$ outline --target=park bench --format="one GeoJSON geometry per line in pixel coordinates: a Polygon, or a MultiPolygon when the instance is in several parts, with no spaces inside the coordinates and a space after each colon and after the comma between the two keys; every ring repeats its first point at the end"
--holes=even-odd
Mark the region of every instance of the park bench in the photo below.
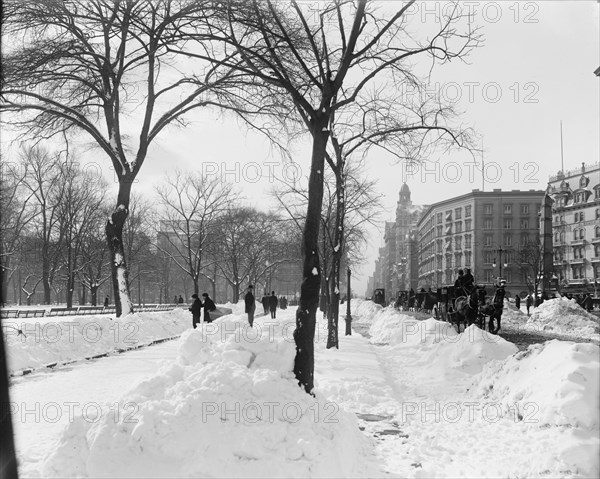
{"type": "Polygon", "coordinates": [[[50,316],[66,316],[73,315],[77,314],[77,308],[51,308],[47,315],[50,316]]]}
{"type": "Polygon", "coordinates": [[[88,315],[103,314],[104,312],[104,307],[100,306],[101,307],[95,306],[80,306],[78,310],[78,314],[81,315],[88,315]]]}
{"type": "Polygon", "coordinates": [[[44,316],[46,311],[43,309],[39,310],[23,310],[19,311],[19,315],[18,316],[19,318],[42,317],[44,316]]]}
{"type": "Polygon", "coordinates": [[[1,310],[0,311],[0,318],[3,319],[13,318],[17,318],[19,314],[19,310],[9,310],[3,309],[1,310]]]}

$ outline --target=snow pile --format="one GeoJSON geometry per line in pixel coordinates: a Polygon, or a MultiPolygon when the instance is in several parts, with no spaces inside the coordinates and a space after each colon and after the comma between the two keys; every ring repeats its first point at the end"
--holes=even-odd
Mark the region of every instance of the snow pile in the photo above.
{"type": "Polygon", "coordinates": [[[363,462],[369,443],[359,430],[355,417],[334,407],[321,396],[312,397],[299,388],[293,374],[295,345],[289,338],[293,329],[294,319],[279,321],[256,319],[254,328],[248,328],[245,315],[227,317],[182,334],[177,361],[164,366],[155,376],[141,383],[121,399],[122,404],[135,403],[136,412],[129,422],[122,417],[117,421],[108,413],[94,425],[77,419],[65,431],[55,450],[46,460],[41,473],[46,477],[353,477],[375,474],[363,462]]]}
{"type": "Polygon", "coordinates": [[[517,352],[518,347],[500,337],[479,329],[476,325],[471,325],[460,334],[452,334],[447,331],[431,336],[437,340],[424,344],[431,344],[429,354],[424,357],[424,361],[429,368],[438,370],[457,369],[469,374],[481,372],[485,365],[491,361],[503,360],[517,352]]]}
{"type": "Polygon", "coordinates": [[[570,336],[584,337],[592,339],[600,339],[600,329],[597,318],[580,307],[574,299],[570,300],[566,298],[558,298],[544,301],[541,305],[534,309],[526,325],[529,328],[535,328],[540,331],[549,332],[570,336]]]}
{"type": "Polygon", "coordinates": [[[579,426],[586,428],[600,428],[600,347],[590,343],[575,343],[568,341],[551,340],[543,344],[533,345],[499,364],[491,365],[476,378],[475,385],[480,394],[498,401],[508,408],[517,405],[519,411],[524,410],[524,404],[536,405],[535,422],[541,424],[579,426]]]}
{"type": "Polygon", "coordinates": [[[354,319],[355,317],[358,322],[371,322],[376,314],[381,312],[384,308],[380,305],[369,300],[355,299],[351,299],[351,313],[354,319]]]}
{"type": "Polygon", "coordinates": [[[178,335],[191,327],[191,314],[182,308],[160,314],[144,312],[113,319],[105,315],[77,316],[55,321],[36,321],[3,320],[2,324],[7,348],[7,359],[10,373],[28,368],[37,368],[49,363],[73,361],[132,347],[160,339],[178,335]]]}
{"type": "Polygon", "coordinates": [[[556,456],[560,460],[562,469],[574,471],[585,477],[598,477],[600,470],[598,453],[600,446],[600,348],[595,344],[554,340],[534,345],[502,362],[490,364],[474,381],[471,391],[477,397],[497,404],[503,409],[502,415],[512,416],[515,420],[535,428],[558,427],[557,433],[565,434],[560,450],[556,456]]]}

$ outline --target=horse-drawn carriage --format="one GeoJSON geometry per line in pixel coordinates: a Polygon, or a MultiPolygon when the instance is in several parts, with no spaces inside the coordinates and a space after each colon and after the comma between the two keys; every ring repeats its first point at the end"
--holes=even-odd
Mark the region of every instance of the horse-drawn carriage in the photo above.
{"type": "Polygon", "coordinates": [[[475,285],[470,292],[462,288],[458,288],[453,285],[447,285],[437,289],[437,296],[438,300],[435,309],[435,319],[447,321],[455,325],[460,333],[460,324],[464,322],[464,327],[475,324],[482,329],[487,328],[489,332],[497,333],[500,328],[500,322],[503,309],[504,297],[504,292],[503,288],[497,288],[495,294],[491,299],[487,298],[487,291],[485,285],[475,285]]]}

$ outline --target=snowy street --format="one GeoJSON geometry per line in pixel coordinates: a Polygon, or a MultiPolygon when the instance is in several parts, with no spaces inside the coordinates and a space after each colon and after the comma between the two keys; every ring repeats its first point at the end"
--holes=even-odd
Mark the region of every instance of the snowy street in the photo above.
{"type": "MultiPolygon", "coordinates": [[[[294,309],[279,312],[277,321],[261,316],[250,331],[239,306],[233,305],[234,313],[200,329],[185,331],[179,339],[133,351],[13,379],[11,390],[20,468],[23,477],[246,477],[251,476],[376,477],[594,477],[598,472],[599,431],[598,420],[598,345],[555,340],[521,351],[513,344],[472,327],[459,336],[446,322],[418,320],[367,301],[353,301],[355,334],[340,337],[340,350],[325,349],[326,330],[320,322],[315,339],[315,399],[302,393],[291,374],[294,347],[292,339],[294,309]],[[370,339],[357,333],[368,330],[370,339]]],[[[517,317],[507,313],[508,324],[517,317]]]]}
{"type": "MultiPolygon", "coordinates": [[[[164,343],[146,348],[88,362],[61,367],[57,369],[12,379],[10,388],[17,450],[19,457],[25,458],[33,466],[51,451],[54,442],[64,427],[77,415],[91,422],[99,420],[100,405],[109,404],[109,412],[116,421],[121,416],[135,417],[135,404],[124,408],[110,407],[127,390],[134,386],[142,379],[154,373],[166,361],[176,358],[177,348],[176,340],[164,343]]],[[[22,471],[27,476],[27,468],[22,471]]]]}

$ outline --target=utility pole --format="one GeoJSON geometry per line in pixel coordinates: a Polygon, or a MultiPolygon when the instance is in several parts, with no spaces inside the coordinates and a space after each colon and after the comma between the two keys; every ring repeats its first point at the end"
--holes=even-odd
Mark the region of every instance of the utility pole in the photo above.
{"type": "Polygon", "coordinates": [[[350,285],[351,277],[351,271],[349,267],[347,269],[347,304],[346,319],[345,317],[346,324],[346,328],[345,335],[351,335],[351,321],[352,323],[351,310],[350,302],[351,300],[351,283],[350,285]]]}

